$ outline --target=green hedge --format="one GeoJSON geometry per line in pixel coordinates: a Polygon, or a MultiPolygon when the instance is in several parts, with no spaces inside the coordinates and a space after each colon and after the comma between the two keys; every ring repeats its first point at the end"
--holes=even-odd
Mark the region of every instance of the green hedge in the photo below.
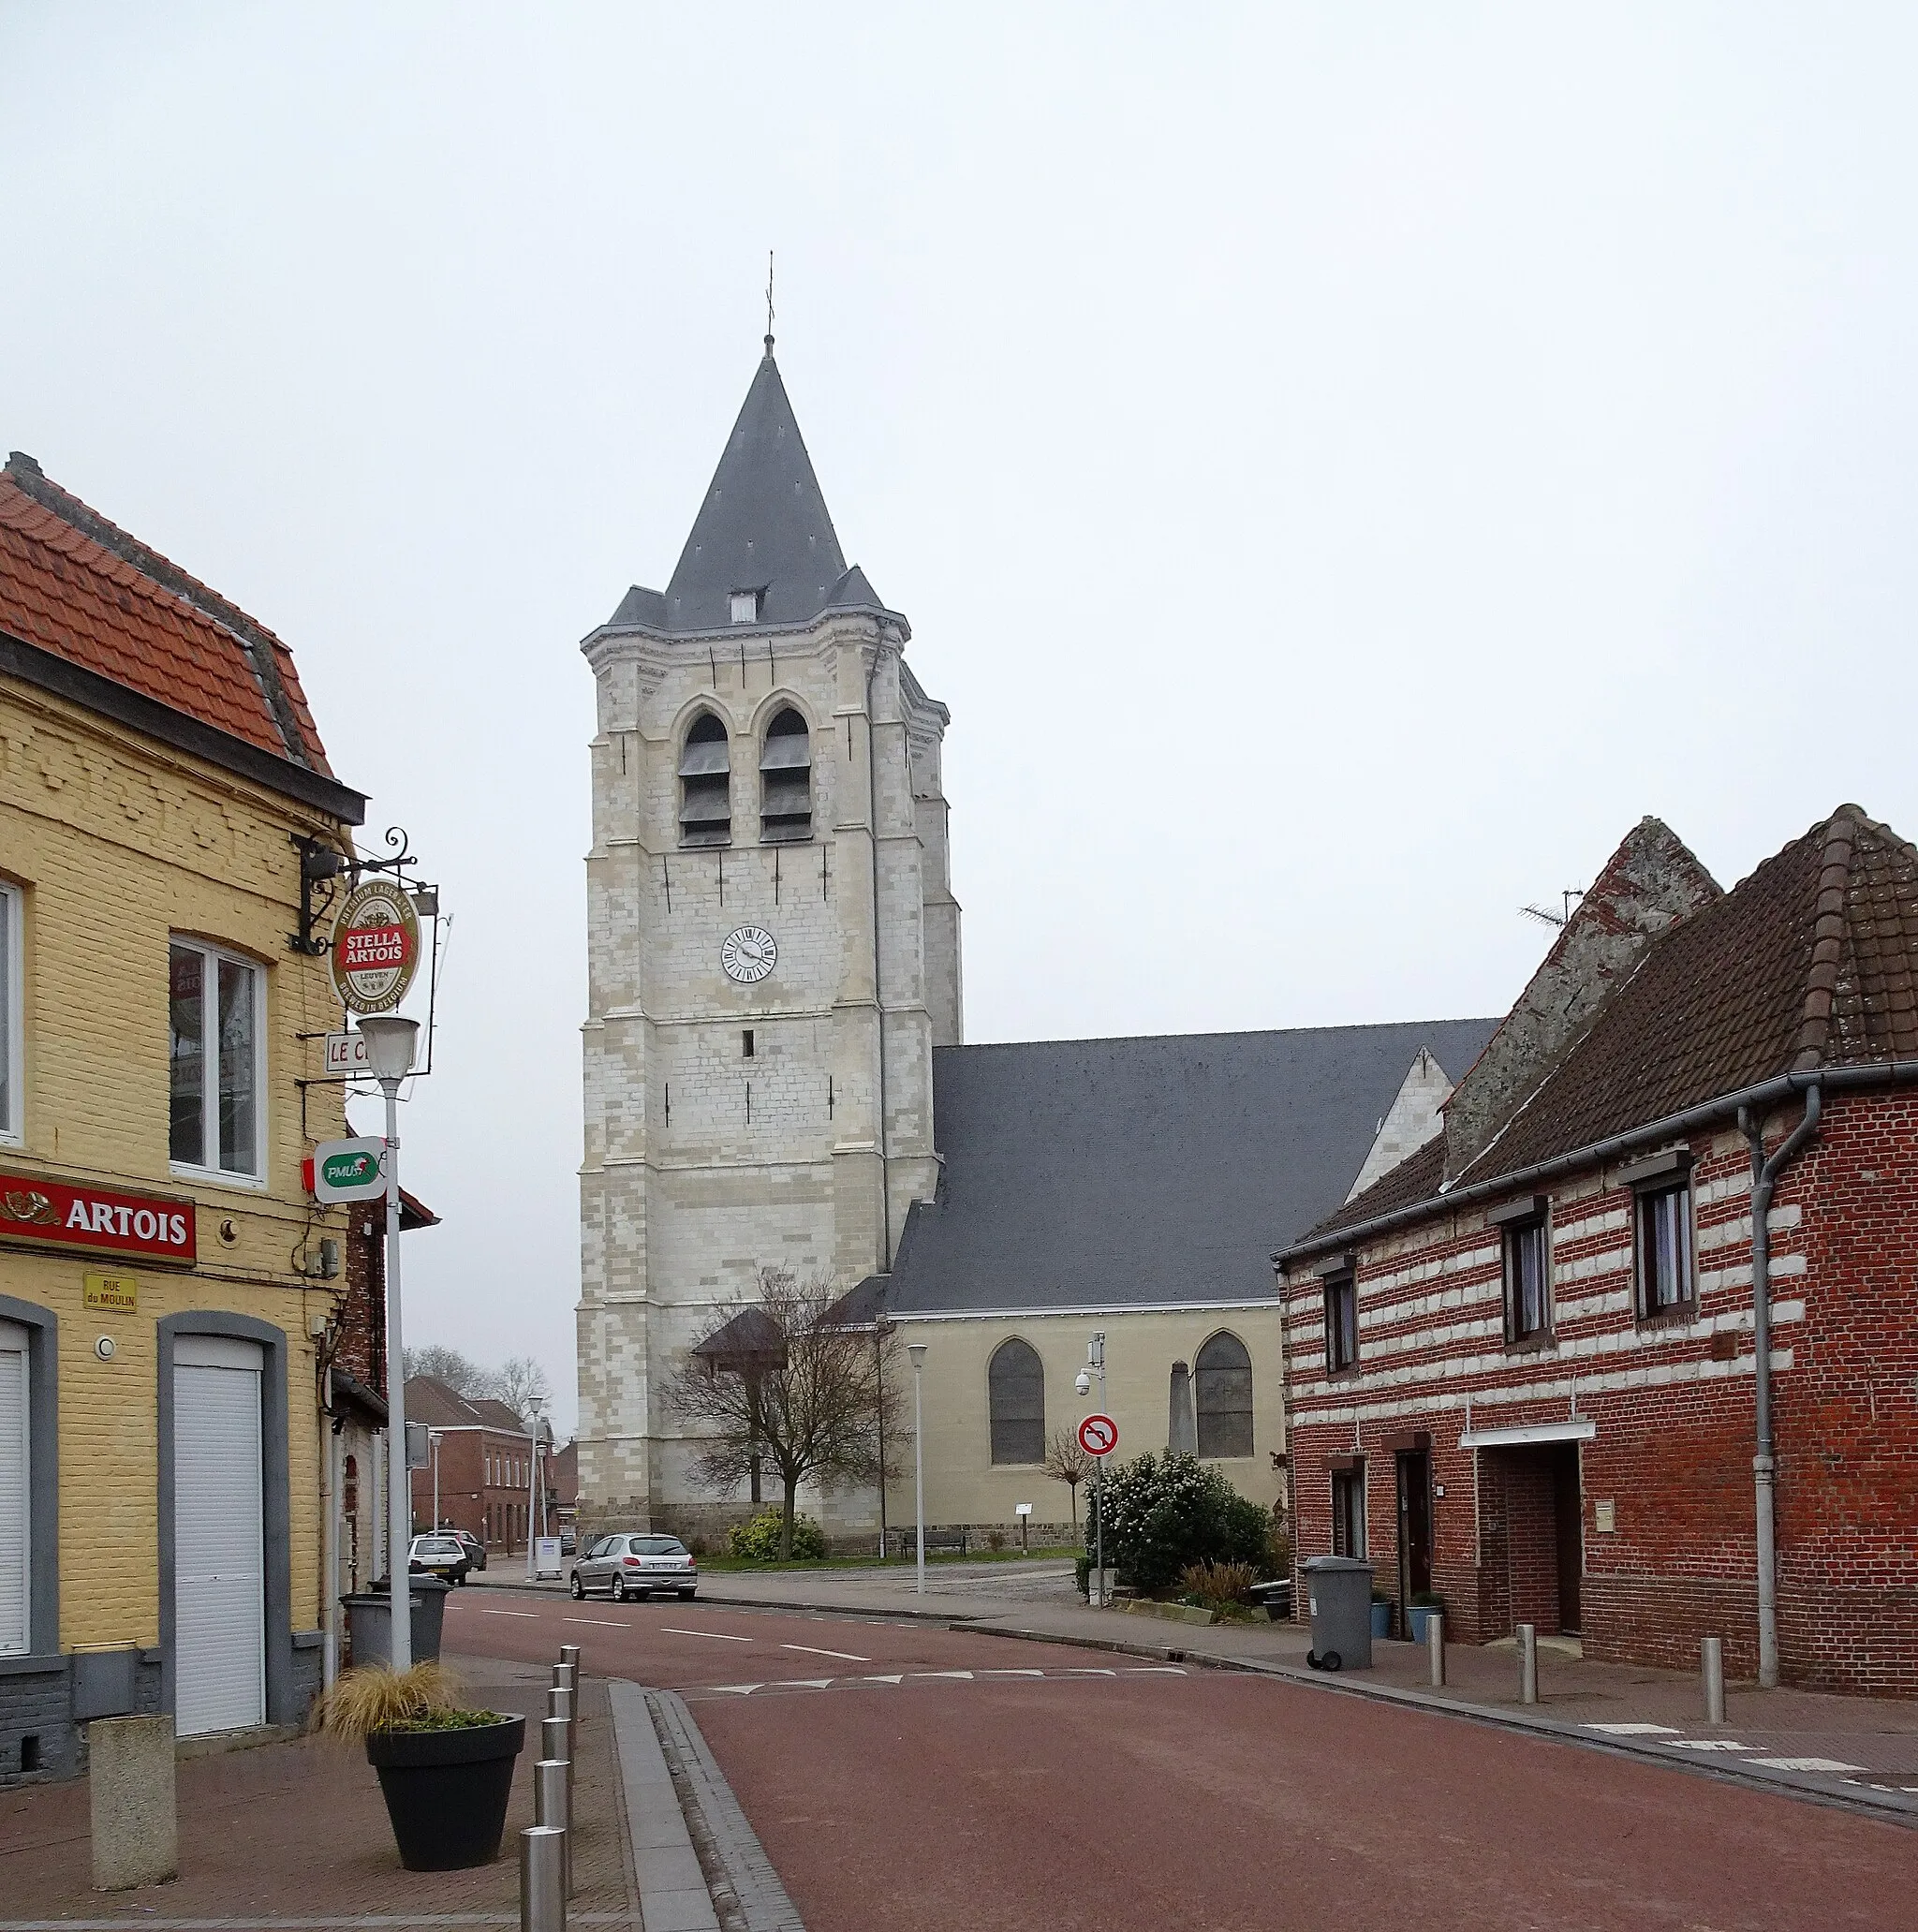
{"type": "MultiPolygon", "coordinates": [[[[1273,1574],[1269,1540],[1272,1518],[1264,1508],[1240,1496],[1222,1473],[1191,1455],[1169,1453],[1159,1458],[1148,1453],[1107,1473],[1105,1484],[1104,1550],[1107,1566],[1117,1570],[1120,1582],[1149,1594],[1172,1587],[1188,1565],[1207,1562],[1246,1563],[1262,1579],[1273,1574]]],[[[1090,1490],[1086,1526],[1087,1551],[1094,1547],[1098,1530],[1099,1492],[1090,1490]]]]}
{"type": "MultiPolygon", "coordinates": [[[[747,1522],[733,1526],[729,1535],[729,1553],[735,1557],[764,1562],[780,1560],[783,1514],[777,1506],[766,1509],[747,1522]]],[[[823,1559],[828,1554],[825,1535],[818,1523],[805,1514],[795,1514],[791,1556],[796,1560],[823,1559]]]]}

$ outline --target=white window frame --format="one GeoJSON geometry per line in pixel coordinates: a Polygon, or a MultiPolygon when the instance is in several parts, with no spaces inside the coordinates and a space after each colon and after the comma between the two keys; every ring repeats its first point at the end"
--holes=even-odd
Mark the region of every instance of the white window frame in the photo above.
{"type": "Polygon", "coordinates": [[[33,1517],[35,1498],[32,1419],[35,1397],[32,1338],[26,1328],[0,1319],[0,1344],[9,1353],[18,1352],[22,1363],[21,1482],[22,1570],[22,1573],[23,1641],[20,1645],[0,1647],[0,1656],[33,1655],[35,1633],[35,1552],[33,1533],[33,1517]]]}
{"type": "Polygon", "coordinates": [[[0,1107],[0,1144],[18,1146],[23,1143],[23,894],[12,884],[0,879],[0,909],[4,909],[5,931],[0,939],[0,1026],[6,1053],[7,1083],[4,1102],[0,1107]]]}
{"type": "MultiPolygon", "coordinates": [[[[169,936],[169,967],[170,986],[170,953],[174,946],[198,951],[214,966],[225,961],[251,973],[254,995],[256,1173],[223,1169],[215,1164],[185,1162],[170,1158],[170,1111],[169,1118],[170,1172],[177,1175],[212,1182],[224,1187],[264,1192],[268,1186],[267,1048],[267,976],[265,966],[258,959],[189,934],[173,933],[169,936]]],[[[211,1145],[217,1161],[218,1109],[217,1067],[217,970],[203,975],[202,1050],[206,1056],[202,1091],[202,1152],[211,1145]]],[[[170,1055],[169,1104],[170,1110],[170,1055]]]]}

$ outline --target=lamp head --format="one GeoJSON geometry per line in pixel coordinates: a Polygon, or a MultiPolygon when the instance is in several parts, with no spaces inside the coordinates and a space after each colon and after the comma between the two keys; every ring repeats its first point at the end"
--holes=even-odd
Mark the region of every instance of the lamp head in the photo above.
{"type": "Polygon", "coordinates": [[[381,1083],[401,1081],[413,1068],[419,1027],[419,1022],[393,1014],[361,1016],[357,1029],[364,1041],[369,1069],[381,1083]]]}
{"type": "Polygon", "coordinates": [[[927,1349],[927,1345],[923,1343],[907,1344],[907,1352],[912,1359],[915,1372],[922,1367],[927,1349]]]}

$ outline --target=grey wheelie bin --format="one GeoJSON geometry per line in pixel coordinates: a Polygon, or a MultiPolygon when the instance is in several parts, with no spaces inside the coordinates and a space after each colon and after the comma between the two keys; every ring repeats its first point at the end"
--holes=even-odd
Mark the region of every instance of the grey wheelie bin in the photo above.
{"type": "Polygon", "coordinates": [[[1369,1669],[1372,1664],[1371,1608],[1374,1573],[1369,1562],[1336,1556],[1317,1556],[1303,1564],[1309,1604],[1311,1647],[1306,1659],[1311,1668],[1325,1670],[1369,1669]]]}

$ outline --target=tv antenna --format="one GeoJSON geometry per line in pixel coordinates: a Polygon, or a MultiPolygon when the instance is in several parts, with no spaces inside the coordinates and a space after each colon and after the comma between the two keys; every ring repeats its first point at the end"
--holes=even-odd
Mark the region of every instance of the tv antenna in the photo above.
{"type": "Polygon", "coordinates": [[[1586,890],[1582,888],[1571,888],[1561,891],[1561,909],[1556,912],[1536,903],[1529,903],[1518,908],[1519,914],[1556,929],[1561,929],[1568,924],[1572,903],[1583,898],[1586,890]]]}
{"type": "Polygon", "coordinates": [[[775,339],[774,334],[775,309],[774,302],[774,253],[769,249],[768,263],[768,278],[766,289],[767,324],[764,343],[768,355],[772,352],[775,339]]]}

